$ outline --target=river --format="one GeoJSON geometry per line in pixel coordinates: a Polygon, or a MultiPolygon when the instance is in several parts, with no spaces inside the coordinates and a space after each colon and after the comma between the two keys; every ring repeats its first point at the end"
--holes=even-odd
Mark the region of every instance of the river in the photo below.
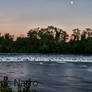
{"type": "Polygon", "coordinates": [[[0,54],[0,80],[2,80],[4,75],[9,77],[9,80],[19,79],[24,80],[31,78],[33,80],[39,81],[38,82],[38,86],[36,87],[32,87],[34,88],[38,91],[36,92],[92,92],[92,56],[90,55],[58,55],[52,54],[54,55],[48,54],[44,55],[40,54],[0,54]]]}

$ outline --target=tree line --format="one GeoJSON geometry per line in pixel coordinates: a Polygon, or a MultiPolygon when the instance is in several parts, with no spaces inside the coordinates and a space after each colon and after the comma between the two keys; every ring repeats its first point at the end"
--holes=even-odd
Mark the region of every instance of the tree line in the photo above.
{"type": "Polygon", "coordinates": [[[13,36],[8,33],[4,34],[6,35],[1,35],[0,33],[0,53],[53,53],[70,54],[91,54],[92,52],[92,29],[88,28],[84,29],[86,30],[81,30],[77,28],[72,30],[73,31],[71,35],[69,37],[69,34],[65,31],[59,28],[53,26],[49,26],[46,28],[38,28],[40,27],[33,29],[29,30],[26,37],[17,37],[16,41],[15,39],[14,41],[14,36],[13,36]]]}

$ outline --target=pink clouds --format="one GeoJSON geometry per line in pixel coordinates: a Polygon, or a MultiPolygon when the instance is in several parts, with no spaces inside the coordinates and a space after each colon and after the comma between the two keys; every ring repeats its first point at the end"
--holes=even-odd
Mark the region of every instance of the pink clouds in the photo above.
{"type": "Polygon", "coordinates": [[[15,34],[13,35],[17,36],[21,34],[25,34],[26,33],[25,30],[25,25],[22,23],[18,22],[14,16],[4,15],[6,14],[0,14],[0,33],[4,34],[5,33],[15,34]]]}

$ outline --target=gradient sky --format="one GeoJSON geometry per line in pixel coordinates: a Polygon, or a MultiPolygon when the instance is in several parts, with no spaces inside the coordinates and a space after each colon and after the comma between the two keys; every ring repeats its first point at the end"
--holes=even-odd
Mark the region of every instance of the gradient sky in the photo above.
{"type": "Polygon", "coordinates": [[[48,25],[52,25],[58,27],[59,27],[65,30],[68,30],[68,32],[71,32],[71,29],[75,28],[79,28],[82,29],[88,27],[92,28],[92,0],[0,0],[0,32],[3,33],[9,32],[11,34],[16,34],[14,35],[22,34],[26,34],[29,29],[39,27],[37,26],[43,27],[47,27],[48,25]],[[74,4],[71,4],[70,1],[74,1],[74,4]]]}

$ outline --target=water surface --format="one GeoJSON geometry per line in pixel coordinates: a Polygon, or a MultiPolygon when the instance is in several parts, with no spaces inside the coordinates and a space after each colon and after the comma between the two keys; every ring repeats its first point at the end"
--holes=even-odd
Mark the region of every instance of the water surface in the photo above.
{"type": "Polygon", "coordinates": [[[20,54],[22,55],[17,54],[7,55],[7,54],[5,55],[0,55],[0,80],[2,80],[3,76],[8,76],[9,78],[9,80],[18,79],[26,79],[31,78],[32,80],[36,80],[40,83],[39,84],[35,89],[37,89],[37,92],[92,92],[92,65],[91,61],[92,57],[91,55],[86,56],[80,55],[40,55],[34,54],[30,55],[20,54]]]}

